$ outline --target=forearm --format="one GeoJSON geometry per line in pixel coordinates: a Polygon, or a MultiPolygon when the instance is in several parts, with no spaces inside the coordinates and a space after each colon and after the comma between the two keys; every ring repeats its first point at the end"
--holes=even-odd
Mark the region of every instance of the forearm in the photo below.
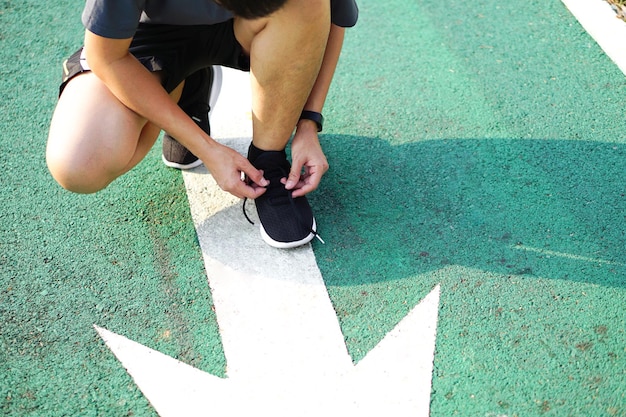
{"type": "Polygon", "coordinates": [[[87,60],[92,70],[106,85],[113,95],[126,106],[155,125],[175,136],[182,143],[194,152],[198,152],[198,156],[203,153],[202,148],[212,141],[179,107],[162,87],[157,77],[149,72],[137,59],[128,52],[128,46],[131,40],[112,40],[102,38],[87,32],[85,39],[85,49],[87,56],[87,60]]]}

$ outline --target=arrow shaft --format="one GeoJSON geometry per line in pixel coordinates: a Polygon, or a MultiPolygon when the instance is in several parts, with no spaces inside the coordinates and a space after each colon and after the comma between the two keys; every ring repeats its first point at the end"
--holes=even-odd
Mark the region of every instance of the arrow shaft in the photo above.
{"type": "MultiPolygon", "coordinates": [[[[273,276],[254,275],[232,270],[215,260],[206,260],[209,279],[228,366],[228,376],[254,374],[258,376],[276,373],[284,377],[293,373],[303,374],[335,373],[351,364],[334,310],[320,275],[311,280],[310,274],[299,271],[275,271],[273,276]]],[[[300,265],[307,269],[311,265],[300,265]]]]}
{"type": "Polygon", "coordinates": [[[189,194],[195,196],[190,205],[202,249],[227,362],[228,377],[241,376],[252,378],[270,375],[301,375],[321,376],[346,372],[352,366],[338,321],[310,246],[288,251],[269,248],[259,238],[257,228],[250,226],[241,214],[241,201],[233,197],[211,191],[219,188],[214,184],[207,186],[207,181],[215,181],[208,175],[185,173],[185,181],[189,194]]]}

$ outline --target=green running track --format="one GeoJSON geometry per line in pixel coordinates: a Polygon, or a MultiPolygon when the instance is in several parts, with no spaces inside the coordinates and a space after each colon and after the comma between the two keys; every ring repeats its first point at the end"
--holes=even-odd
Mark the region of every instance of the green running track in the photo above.
{"type": "MultiPolygon", "coordinates": [[[[512,2],[481,0],[460,3],[418,0],[360,1],[360,22],[347,33],[345,48],[325,111],[327,121],[322,139],[331,167],[319,190],[309,196],[326,244],[312,244],[352,359],[357,363],[438,283],[441,289],[430,411],[432,417],[463,416],[626,416],[626,188],[625,77],[559,0],[512,2]]],[[[96,323],[216,376],[225,376],[226,363],[201,255],[181,174],[162,166],[158,146],[136,169],[97,195],[72,195],[55,184],[46,170],[44,155],[48,124],[56,101],[61,61],[80,45],[82,1],[5,0],[0,9],[0,414],[10,416],[153,416],[157,414],[92,326],[96,323]]]]}

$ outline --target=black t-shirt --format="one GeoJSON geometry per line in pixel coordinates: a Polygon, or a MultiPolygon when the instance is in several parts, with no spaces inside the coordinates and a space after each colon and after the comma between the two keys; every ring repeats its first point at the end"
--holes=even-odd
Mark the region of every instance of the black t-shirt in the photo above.
{"type": "MultiPolygon", "coordinates": [[[[212,1],[205,0],[87,0],[82,16],[82,20],[86,29],[100,36],[117,39],[133,38],[139,22],[159,24],[188,25],[214,24],[223,22],[233,17],[231,13],[212,1]]],[[[334,24],[344,27],[350,27],[355,25],[358,17],[358,9],[355,0],[331,0],[331,19],[334,24]]]]}

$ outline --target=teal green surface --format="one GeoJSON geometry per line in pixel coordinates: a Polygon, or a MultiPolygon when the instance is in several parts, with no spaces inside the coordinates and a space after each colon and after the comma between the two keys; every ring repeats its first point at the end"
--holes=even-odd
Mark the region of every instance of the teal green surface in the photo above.
{"type": "Polygon", "coordinates": [[[597,416],[626,415],[626,290],[626,189],[624,178],[626,155],[623,114],[626,79],[558,1],[514,3],[484,1],[464,3],[391,1],[387,2],[361,2],[361,25],[348,35],[347,46],[326,112],[331,131],[323,139],[332,166],[321,189],[312,199],[327,246],[317,245],[315,250],[354,360],[359,360],[438,283],[442,290],[431,407],[432,416],[597,416]]]}
{"type": "Polygon", "coordinates": [[[0,414],[22,416],[141,416],[155,415],[154,411],[92,327],[94,323],[217,375],[224,375],[225,362],[204,269],[180,173],[163,168],[156,148],[138,168],[98,195],[75,195],[62,190],[47,173],[44,156],[48,125],[56,99],[62,59],[80,45],[82,34],[80,21],[81,1],[42,3],[33,1],[3,2],[0,24],[2,83],[2,126],[0,236],[0,414]]]}
{"type": "MultiPolygon", "coordinates": [[[[322,140],[332,168],[311,198],[326,245],[313,245],[352,357],[358,362],[436,285],[441,283],[441,301],[431,401],[431,416],[626,416],[626,185],[626,139],[623,116],[626,79],[558,0],[512,3],[489,1],[458,3],[360,0],[360,24],[348,32],[343,56],[325,111],[327,120],[322,140]]],[[[100,194],[80,197],[61,190],[47,174],[44,158],[46,134],[57,91],[61,61],[81,43],[81,0],[47,2],[5,1],[0,8],[1,137],[0,216],[0,412],[10,416],[111,415],[156,415],[91,326],[100,325],[211,373],[223,376],[225,363],[206,278],[180,174],[162,167],[157,148],[136,169],[100,194]]]]}

